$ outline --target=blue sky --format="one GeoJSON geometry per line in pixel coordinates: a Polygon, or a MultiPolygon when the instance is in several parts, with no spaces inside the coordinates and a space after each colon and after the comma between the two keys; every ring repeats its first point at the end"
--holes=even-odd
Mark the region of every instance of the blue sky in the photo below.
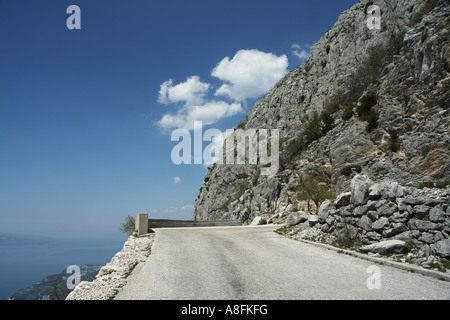
{"type": "Polygon", "coordinates": [[[48,0],[44,1],[0,0],[0,233],[6,233],[80,237],[115,234],[126,216],[146,211],[153,217],[191,219],[194,202],[206,172],[205,165],[174,165],[171,160],[171,150],[177,143],[170,140],[170,132],[178,127],[187,127],[195,119],[204,121],[204,128],[212,127],[224,130],[236,126],[254,105],[281,76],[301,65],[313,44],[334,24],[340,13],[357,1],[267,1],[261,0],[119,1],[48,0]],[[81,30],[69,30],[66,25],[68,5],[77,4],[81,10],[81,30]]]}

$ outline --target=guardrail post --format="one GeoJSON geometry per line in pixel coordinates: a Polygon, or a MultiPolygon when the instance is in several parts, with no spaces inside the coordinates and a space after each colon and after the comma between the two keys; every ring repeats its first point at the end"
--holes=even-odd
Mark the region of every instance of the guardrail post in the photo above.
{"type": "Polygon", "coordinates": [[[135,221],[135,229],[137,233],[138,236],[149,233],[148,232],[148,213],[139,213],[136,218],[135,221]]]}

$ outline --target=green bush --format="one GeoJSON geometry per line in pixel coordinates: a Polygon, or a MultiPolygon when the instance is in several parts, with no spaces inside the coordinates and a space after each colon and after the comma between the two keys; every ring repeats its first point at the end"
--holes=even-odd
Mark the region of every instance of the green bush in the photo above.
{"type": "Polygon", "coordinates": [[[120,230],[125,233],[129,235],[131,235],[135,230],[135,218],[129,215],[125,218],[125,222],[121,224],[120,230]]]}
{"type": "Polygon", "coordinates": [[[318,139],[322,136],[321,121],[320,117],[316,111],[315,110],[311,118],[307,121],[305,126],[304,129],[304,133],[306,144],[307,145],[308,145],[312,142],[318,139]]]}
{"type": "Polygon", "coordinates": [[[316,214],[321,203],[327,199],[333,199],[333,194],[330,188],[318,177],[313,175],[309,175],[300,181],[297,188],[297,195],[298,199],[303,200],[312,200],[316,206],[316,214]]]}
{"type": "Polygon", "coordinates": [[[354,170],[358,173],[361,173],[362,169],[363,168],[359,165],[355,165],[357,166],[345,166],[340,170],[340,174],[343,175],[348,176],[352,173],[352,169],[356,169],[354,170]]]}
{"type": "Polygon", "coordinates": [[[340,171],[341,175],[349,176],[352,172],[352,167],[350,166],[347,166],[343,167],[340,171]]]}
{"type": "Polygon", "coordinates": [[[331,112],[327,111],[323,112],[319,115],[315,110],[312,117],[307,119],[304,128],[304,136],[306,147],[312,142],[326,135],[329,131],[333,129],[335,125],[333,116],[331,112]]]}
{"type": "Polygon", "coordinates": [[[329,131],[333,129],[335,125],[334,123],[334,119],[331,112],[323,112],[320,117],[321,123],[321,125],[322,135],[326,135],[329,131]]]}
{"type": "Polygon", "coordinates": [[[355,108],[355,104],[352,104],[348,106],[343,110],[342,120],[346,121],[353,117],[354,113],[353,109],[355,108]]]}
{"type": "Polygon", "coordinates": [[[437,6],[439,5],[439,1],[437,0],[427,0],[426,2],[420,10],[415,14],[414,14],[409,23],[409,26],[412,27],[421,22],[424,16],[430,12],[437,6]]]}
{"type": "Polygon", "coordinates": [[[358,115],[360,120],[363,121],[367,122],[366,131],[370,132],[371,131],[377,127],[379,114],[374,110],[372,108],[376,105],[377,101],[376,96],[375,94],[371,94],[362,98],[359,106],[357,106],[356,111],[358,115]]]}
{"type": "Polygon", "coordinates": [[[345,88],[345,94],[343,94],[340,100],[341,104],[348,105],[356,102],[367,88],[376,81],[385,67],[392,61],[394,56],[400,52],[403,46],[404,32],[398,32],[392,34],[386,43],[382,45],[375,46],[368,48],[368,54],[366,58],[357,64],[356,70],[346,79],[345,88]]]}

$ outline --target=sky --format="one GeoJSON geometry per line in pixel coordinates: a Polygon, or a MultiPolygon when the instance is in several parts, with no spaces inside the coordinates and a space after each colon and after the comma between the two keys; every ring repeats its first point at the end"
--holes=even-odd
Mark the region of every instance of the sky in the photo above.
{"type": "Polygon", "coordinates": [[[171,151],[178,142],[171,139],[171,133],[177,129],[185,129],[192,133],[194,121],[202,121],[203,128],[231,129],[243,120],[255,102],[263,97],[277,81],[306,60],[314,43],[333,26],[340,14],[357,1],[227,0],[156,1],[142,0],[117,1],[55,0],[28,1],[22,0],[0,0],[0,234],[26,234],[62,237],[91,237],[116,234],[126,216],[146,212],[151,217],[173,219],[191,219],[195,200],[207,171],[206,164],[175,164],[171,157],[171,151]],[[81,11],[68,10],[70,5],[76,5],[81,11]]]}

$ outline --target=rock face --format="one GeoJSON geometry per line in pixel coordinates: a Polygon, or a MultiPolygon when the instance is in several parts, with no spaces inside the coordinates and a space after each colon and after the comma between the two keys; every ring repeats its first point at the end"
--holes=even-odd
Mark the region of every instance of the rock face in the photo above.
{"type": "Polygon", "coordinates": [[[130,236],[124,244],[123,249],[114,256],[111,261],[101,268],[97,275],[95,280],[91,282],[87,281],[83,281],[69,293],[66,300],[109,300],[115,297],[118,292],[126,283],[126,279],[136,265],[141,262],[144,262],[151,252],[151,248],[155,234],[148,234],[140,237],[130,236]]]}
{"type": "MultiPolygon", "coordinates": [[[[369,179],[354,186],[361,194],[353,193],[355,203],[369,206],[361,209],[371,219],[392,216],[393,204],[407,208],[413,206],[415,218],[428,217],[433,206],[423,203],[421,208],[407,201],[401,204],[394,202],[396,197],[403,197],[401,189],[392,184],[360,189],[360,185],[389,179],[403,185],[421,182],[450,180],[449,122],[450,90],[450,42],[450,7],[447,1],[399,0],[394,2],[385,0],[362,0],[340,15],[335,24],[314,46],[310,57],[304,64],[287,74],[264,98],[257,102],[238,127],[245,129],[279,129],[279,171],[273,176],[261,176],[261,165],[237,165],[215,164],[208,170],[195,202],[193,220],[226,219],[239,219],[250,222],[256,216],[270,217],[280,212],[307,211],[310,204],[298,198],[297,188],[300,181],[309,175],[315,174],[337,194],[351,191],[351,179],[360,172],[369,179]],[[382,12],[382,30],[368,30],[366,9],[371,4],[378,5],[382,12]],[[386,200],[381,210],[367,204],[381,197],[386,200]]],[[[429,223],[442,223],[444,209],[432,211],[429,223]]],[[[402,215],[411,214],[407,209],[398,211],[396,220],[402,220],[402,215]]],[[[369,231],[368,220],[359,222],[369,231]]],[[[431,226],[420,226],[435,231],[431,226]]]]}
{"type": "Polygon", "coordinates": [[[360,248],[361,251],[383,254],[399,253],[405,248],[408,242],[442,257],[450,257],[450,187],[444,190],[438,189],[419,189],[401,186],[395,181],[386,180],[378,183],[370,182],[367,176],[357,175],[351,181],[352,188],[351,197],[352,201],[344,205],[339,204],[338,198],[333,202],[327,202],[322,204],[319,209],[317,226],[322,232],[329,233],[339,239],[346,241],[360,242],[367,245],[360,248]],[[357,196],[362,194],[369,194],[364,202],[357,196]],[[360,190],[355,186],[359,186],[360,190]],[[373,192],[367,190],[378,191],[373,192]]]}

